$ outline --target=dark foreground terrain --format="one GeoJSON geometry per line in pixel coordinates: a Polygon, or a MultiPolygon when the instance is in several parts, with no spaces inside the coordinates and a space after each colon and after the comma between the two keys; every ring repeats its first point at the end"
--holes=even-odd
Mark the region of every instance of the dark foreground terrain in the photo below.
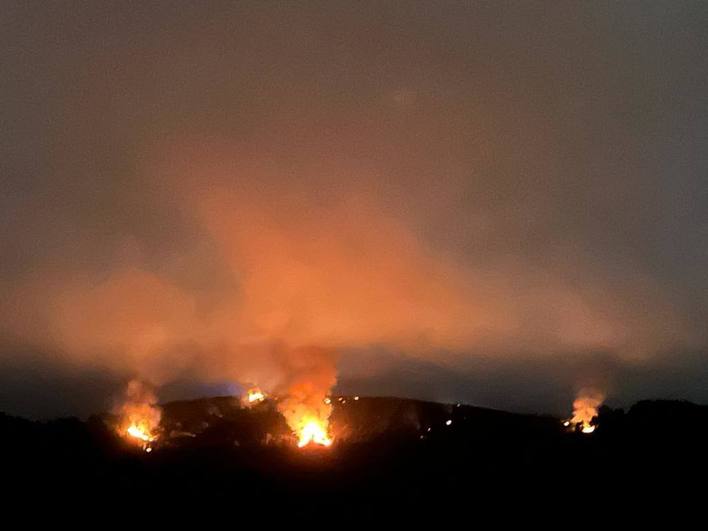
{"type": "Polygon", "coordinates": [[[448,405],[390,398],[336,398],[333,426],[337,442],[329,449],[297,449],[287,438],[287,426],[268,402],[247,410],[231,397],[165,404],[160,440],[149,454],[115,435],[108,418],[94,416],[85,422],[69,418],[39,423],[0,414],[0,461],[3,485],[2,502],[5,515],[26,505],[64,518],[97,509],[119,521],[132,518],[147,509],[157,520],[219,515],[233,528],[250,521],[290,524],[294,527],[329,528],[344,523],[390,519],[408,523],[461,517],[465,523],[490,514],[498,521],[542,515],[548,522],[572,523],[612,519],[618,510],[643,518],[658,510],[672,511],[677,517],[708,506],[705,483],[708,479],[708,407],[675,401],[643,401],[626,412],[602,407],[594,434],[569,433],[556,418],[513,414],[461,405],[448,405]]]}

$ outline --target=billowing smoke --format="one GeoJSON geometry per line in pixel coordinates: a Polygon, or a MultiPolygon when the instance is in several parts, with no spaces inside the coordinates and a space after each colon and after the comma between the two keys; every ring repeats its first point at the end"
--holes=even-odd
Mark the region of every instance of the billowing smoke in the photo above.
{"type": "Polygon", "coordinates": [[[336,354],[378,347],[453,366],[472,357],[541,357],[562,352],[613,352],[627,359],[642,359],[683,338],[681,318],[658,295],[629,280],[620,293],[602,287],[602,281],[589,277],[578,286],[565,283],[563,268],[540,272],[520,264],[502,264],[491,270],[438,250],[417,233],[413,221],[402,213],[385,209],[376,198],[362,191],[343,196],[320,190],[315,196],[256,166],[235,162],[227,152],[185,158],[167,150],[167,166],[148,165],[150,187],[166,197],[175,192],[175,208],[195,231],[195,240],[157,262],[148,246],[134,239],[119,242],[112,263],[96,273],[68,267],[57,271],[39,270],[14,287],[7,303],[16,309],[10,322],[14,336],[48,351],[59,352],[69,364],[91,366],[163,385],[186,377],[205,382],[225,380],[259,385],[266,393],[285,397],[279,406],[294,426],[307,417],[327,418],[329,406],[322,402],[336,381],[336,354]],[[649,315],[634,303],[638,299],[653,307],[649,315]]]}
{"type": "MultiPolygon", "coordinates": [[[[539,395],[553,366],[563,373],[558,385],[568,394],[588,369],[584,360],[636,374],[634,400],[658,363],[695,357],[703,371],[707,298],[703,154],[692,142],[665,142],[707,122],[691,101],[702,101],[704,82],[682,80],[687,69],[706,72],[693,17],[672,9],[638,27],[629,7],[619,5],[607,21],[590,7],[571,17],[524,8],[506,15],[504,25],[519,31],[499,32],[493,7],[452,5],[435,12],[387,6],[385,15],[336,4],[314,8],[241,3],[231,8],[169,10],[157,5],[138,8],[84,6],[59,16],[48,6],[16,6],[1,38],[8,40],[2,92],[5,193],[0,200],[0,374],[92,374],[152,382],[160,392],[176,382],[252,384],[285,399],[281,409],[324,418],[323,400],[338,378],[388,381],[369,392],[409,394],[452,400],[476,398],[470,389],[489,390],[488,406],[517,393],[519,404],[539,395]],[[523,374],[513,389],[500,389],[510,366],[523,374]],[[667,83],[687,91],[666,100],[667,83]],[[482,373],[476,384],[449,385],[457,374],[464,383],[482,373]]],[[[659,393],[664,382],[654,379],[651,387],[659,393]]]]}

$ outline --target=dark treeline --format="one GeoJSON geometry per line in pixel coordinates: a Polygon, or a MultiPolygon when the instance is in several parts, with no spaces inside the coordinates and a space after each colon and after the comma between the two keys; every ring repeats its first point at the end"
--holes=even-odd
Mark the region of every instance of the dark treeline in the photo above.
{"type": "Polygon", "coordinates": [[[518,519],[529,510],[558,518],[599,518],[610,508],[645,514],[658,506],[681,513],[700,507],[708,463],[708,407],[680,401],[642,401],[625,411],[602,406],[594,434],[585,434],[564,430],[559,419],[506,413],[462,405],[448,405],[388,398],[345,399],[337,401],[332,421],[338,442],[329,450],[299,450],[284,442],[287,428],[268,403],[246,411],[229,397],[165,404],[161,438],[149,454],[115,434],[108,416],[36,422],[5,415],[0,416],[1,461],[4,484],[13,486],[2,495],[8,509],[14,500],[102,507],[108,510],[167,507],[172,516],[194,511],[227,512],[238,506],[238,520],[259,519],[306,523],[320,518],[363,522],[392,517],[401,521],[485,512],[518,519]]]}

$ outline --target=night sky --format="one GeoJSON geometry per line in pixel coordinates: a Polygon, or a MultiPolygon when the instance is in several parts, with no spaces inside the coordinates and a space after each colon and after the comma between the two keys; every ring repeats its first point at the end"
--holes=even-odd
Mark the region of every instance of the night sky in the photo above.
{"type": "Polygon", "coordinates": [[[0,411],[34,417],[89,413],[107,408],[128,379],[136,377],[158,386],[160,399],[228,393],[249,382],[275,391],[296,376],[316,379],[336,367],[339,392],[459,401],[517,411],[567,413],[579,388],[600,388],[611,405],[626,406],[641,398],[681,398],[708,403],[708,2],[49,2],[3,1],[0,20],[0,411]]]}

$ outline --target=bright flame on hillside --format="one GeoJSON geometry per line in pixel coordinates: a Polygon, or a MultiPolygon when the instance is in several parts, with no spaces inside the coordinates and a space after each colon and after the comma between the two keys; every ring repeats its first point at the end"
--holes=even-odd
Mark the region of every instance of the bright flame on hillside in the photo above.
{"type": "Polygon", "coordinates": [[[128,440],[140,445],[147,452],[151,451],[150,444],[158,439],[158,430],[161,418],[161,409],[156,405],[157,399],[153,392],[136,379],[128,383],[123,400],[113,411],[120,417],[118,430],[119,434],[128,440]]]}
{"type": "Polygon", "coordinates": [[[286,385],[282,386],[280,394],[281,398],[277,401],[277,409],[283,416],[294,437],[299,448],[321,447],[328,448],[332,446],[334,439],[330,433],[329,419],[333,409],[330,393],[336,381],[336,370],[334,354],[331,350],[313,347],[304,347],[295,349],[283,349],[283,366],[289,368],[290,376],[286,385]]]}
{"type": "Polygon", "coordinates": [[[249,404],[253,404],[261,402],[266,399],[266,396],[259,388],[255,387],[247,390],[247,400],[249,404]]]}
{"type": "Polygon", "coordinates": [[[308,392],[299,393],[297,392],[279,401],[278,409],[283,415],[288,425],[297,439],[297,447],[302,448],[312,446],[330,447],[333,443],[333,438],[329,432],[329,419],[332,409],[331,403],[325,403],[325,396],[315,393],[310,395],[308,386],[304,386],[308,392]]]}
{"type": "Polygon", "coordinates": [[[327,422],[323,422],[317,419],[306,420],[303,427],[298,434],[298,447],[302,448],[312,443],[323,446],[328,447],[333,443],[333,439],[327,434],[327,422]]]}
{"type": "Polygon", "coordinates": [[[594,389],[582,389],[573,403],[573,417],[562,424],[567,427],[574,430],[579,428],[582,433],[589,434],[595,431],[596,427],[592,420],[598,415],[598,409],[604,400],[604,394],[594,389]]]}
{"type": "Polygon", "coordinates": [[[156,440],[156,436],[152,435],[151,434],[148,429],[144,426],[134,424],[127,428],[126,433],[130,436],[134,438],[138,439],[144,442],[151,442],[156,440]]]}
{"type": "Polygon", "coordinates": [[[250,386],[245,392],[240,399],[242,407],[246,408],[250,408],[255,406],[265,401],[268,395],[257,386],[250,386]]]}

